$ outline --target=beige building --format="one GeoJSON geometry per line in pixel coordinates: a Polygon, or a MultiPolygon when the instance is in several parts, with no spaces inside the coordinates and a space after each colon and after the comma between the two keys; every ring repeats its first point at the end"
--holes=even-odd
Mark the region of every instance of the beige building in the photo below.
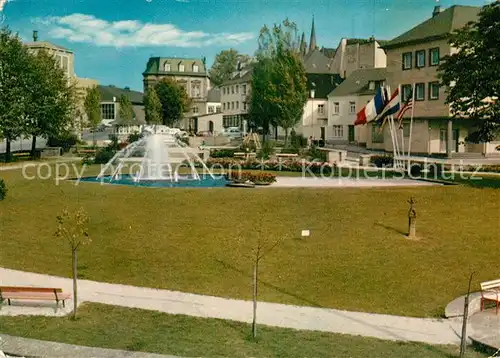
{"type": "MultiPolygon", "coordinates": [[[[468,6],[453,6],[443,11],[436,5],[430,18],[401,35],[383,45],[387,55],[387,70],[389,74],[389,83],[392,89],[401,85],[403,98],[409,96],[413,83],[415,87],[414,121],[412,135],[411,151],[415,153],[430,154],[446,153],[448,156],[466,153],[487,155],[494,152],[495,148],[500,142],[477,144],[470,144],[464,141],[473,125],[466,119],[450,119],[450,106],[445,104],[446,96],[446,89],[440,86],[437,76],[437,69],[444,56],[452,54],[456,50],[448,43],[447,38],[451,32],[464,26],[467,22],[476,20],[480,8],[468,6]]],[[[374,143],[369,136],[367,142],[367,148],[392,151],[392,141],[387,127],[383,134],[383,138],[374,143]]],[[[405,121],[407,125],[411,113],[407,112],[405,121]]],[[[409,148],[406,140],[405,151],[409,148]]]]}
{"type": "Polygon", "coordinates": [[[233,73],[231,79],[230,79],[222,84],[220,89],[221,107],[223,115],[222,119],[224,128],[233,127],[239,127],[244,132],[246,132],[247,126],[246,121],[248,114],[251,89],[252,71],[252,65],[249,65],[233,73]]]}
{"type": "Polygon", "coordinates": [[[358,126],[354,126],[357,114],[374,96],[378,88],[386,84],[386,80],[388,75],[386,68],[372,68],[368,69],[358,69],[353,72],[336,88],[328,95],[328,119],[327,142],[334,144],[356,144],[362,146],[366,146],[369,136],[372,143],[376,143],[380,141],[380,134],[376,127],[358,126]]]}

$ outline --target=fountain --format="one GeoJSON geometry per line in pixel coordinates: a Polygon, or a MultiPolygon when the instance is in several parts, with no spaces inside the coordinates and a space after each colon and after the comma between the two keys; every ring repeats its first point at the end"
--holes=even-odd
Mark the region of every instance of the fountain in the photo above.
{"type": "Polygon", "coordinates": [[[214,177],[214,176],[199,155],[197,150],[186,145],[181,139],[183,132],[178,129],[158,125],[156,126],[144,126],[142,132],[142,138],[116,153],[113,157],[102,169],[98,176],[93,178],[84,178],[83,181],[99,181],[114,184],[136,185],[143,186],[223,186],[225,181],[214,177]],[[128,174],[122,174],[127,168],[128,174]],[[201,176],[198,170],[202,172],[201,176]]]}

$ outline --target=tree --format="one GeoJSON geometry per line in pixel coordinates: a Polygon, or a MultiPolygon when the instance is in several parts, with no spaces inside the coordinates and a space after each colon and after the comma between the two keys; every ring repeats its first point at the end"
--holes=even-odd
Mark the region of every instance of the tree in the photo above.
{"type": "Polygon", "coordinates": [[[133,123],[134,117],[134,113],[131,101],[128,97],[122,94],[119,99],[119,103],[120,107],[119,112],[120,123],[123,125],[132,125],[133,123]]]}
{"type": "Polygon", "coordinates": [[[101,108],[100,110],[101,95],[99,89],[95,86],[87,89],[86,96],[84,102],[84,107],[87,118],[88,124],[93,132],[93,139],[94,145],[96,145],[95,134],[97,128],[101,122],[101,108]]]}
{"type": "Polygon", "coordinates": [[[17,35],[13,35],[7,27],[0,30],[0,136],[6,140],[6,149],[5,162],[11,161],[11,142],[26,132],[26,128],[23,118],[25,111],[27,92],[29,85],[28,79],[26,75],[26,70],[29,66],[29,55],[27,49],[22,43],[17,35]]]}
{"type": "Polygon", "coordinates": [[[87,226],[89,221],[89,219],[83,208],[81,208],[74,212],[71,212],[65,209],[61,214],[57,216],[57,227],[56,236],[62,238],[68,242],[70,246],[72,254],[72,265],[73,287],[73,297],[74,303],[73,318],[76,318],[78,297],[77,282],[77,268],[78,250],[80,246],[90,243],[91,239],[89,238],[87,226]]]}
{"type": "Polygon", "coordinates": [[[266,25],[261,29],[257,53],[258,62],[254,68],[252,79],[252,94],[250,104],[250,121],[252,126],[259,126],[263,128],[265,134],[269,133],[269,125],[280,126],[285,129],[285,141],[288,141],[288,130],[300,121],[307,98],[307,81],[303,64],[299,56],[299,44],[296,25],[285,18],[282,24],[273,26],[271,31],[266,25]]]}
{"type": "Polygon", "coordinates": [[[57,136],[68,130],[75,112],[75,106],[76,100],[74,88],[56,62],[53,56],[43,50],[38,52],[34,55],[30,55],[29,67],[26,69],[30,85],[28,88],[26,105],[24,117],[27,125],[27,131],[32,137],[31,157],[35,157],[37,135],[47,138],[50,136],[57,136]]]}
{"type": "Polygon", "coordinates": [[[183,114],[187,112],[191,102],[186,90],[175,80],[168,78],[164,78],[155,85],[155,90],[159,98],[162,105],[162,120],[163,124],[172,127],[176,122],[182,118],[183,114]]]}
{"type": "Polygon", "coordinates": [[[237,50],[233,49],[228,50],[223,50],[216,55],[213,65],[209,71],[209,75],[211,80],[216,86],[220,86],[223,82],[229,80],[232,73],[237,70],[239,64],[247,64],[251,58],[248,55],[240,54],[237,50]]]}
{"type": "Polygon", "coordinates": [[[476,130],[468,135],[467,141],[476,143],[493,141],[500,133],[500,81],[498,75],[500,71],[500,20],[500,2],[496,1],[483,7],[476,22],[472,22],[452,34],[449,41],[452,47],[457,49],[457,52],[444,57],[442,62],[438,69],[441,82],[447,89],[447,96],[446,103],[450,105],[453,117],[468,117],[474,124],[476,130]]]}
{"type": "Polygon", "coordinates": [[[162,104],[153,86],[147,89],[144,100],[146,123],[153,125],[162,124],[162,104]]]}

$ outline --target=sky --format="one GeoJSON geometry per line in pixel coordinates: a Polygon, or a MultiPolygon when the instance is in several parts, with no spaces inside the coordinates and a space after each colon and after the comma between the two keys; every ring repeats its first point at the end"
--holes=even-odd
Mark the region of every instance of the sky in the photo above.
{"type": "Polygon", "coordinates": [[[245,54],[253,55],[257,46],[257,38],[261,27],[266,24],[270,26],[288,18],[296,23],[300,32],[304,31],[308,42],[313,15],[315,20],[317,45],[336,49],[341,38],[368,38],[372,35],[379,39],[390,40],[430,17],[434,6],[439,5],[444,9],[453,5],[483,6],[488,0],[277,0],[0,0],[0,22],[19,34],[24,41],[32,41],[32,30],[38,30],[40,41],[47,41],[71,49],[75,55],[75,71],[78,76],[96,79],[103,85],[127,86],[132,89],[142,91],[142,74],[151,56],[200,58],[206,57],[208,67],[212,64],[216,54],[222,50],[233,48],[245,54]]]}

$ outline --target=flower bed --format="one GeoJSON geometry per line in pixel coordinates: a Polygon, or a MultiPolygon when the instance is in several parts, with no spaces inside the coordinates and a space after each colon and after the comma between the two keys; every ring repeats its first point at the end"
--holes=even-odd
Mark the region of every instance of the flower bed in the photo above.
{"type": "Polygon", "coordinates": [[[273,171],[300,172],[304,171],[319,174],[321,173],[327,175],[335,171],[336,166],[326,162],[311,162],[304,160],[265,160],[261,161],[257,160],[252,160],[248,161],[243,159],[217,158],[211,158],[207,160],[206,165],[211,169],[253,170],[259,170],[264,171],[268,170],[273,171]]]}
{"type": "Polygon", "coordinates": [[[271,173],[259,172],[247,172],[235,171],[231,171],[224,175],[226,179],[237,183],[244,183],[249,181],[257,185],[269,185],[276,182],[276,175],[271,173]]]}

